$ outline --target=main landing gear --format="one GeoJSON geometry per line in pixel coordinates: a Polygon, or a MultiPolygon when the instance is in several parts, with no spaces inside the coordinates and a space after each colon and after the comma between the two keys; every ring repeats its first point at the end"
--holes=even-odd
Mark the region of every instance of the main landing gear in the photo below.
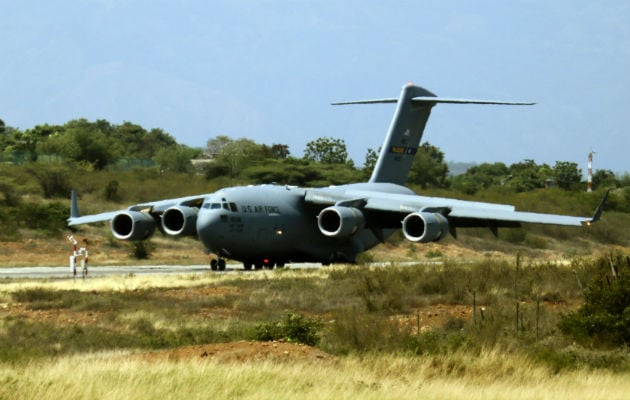
{"type": "Polygon", "coordinates": [[[260,261],[254,262],[249,261],[243,262],[243,266],[245,270],[250,271],[253,267],[257,270],[266,269],[271,270],[275,267],[279,268],[283,268],[286,264],[283,262],[275,262],[268,260],[264,260],[260,261]]]}
{"type": "Polygon", "coordinates": [[[214,271],[224,271],[226,266],[226,263],[224,259],[212,259],[210,263],[211,270],[214,271]]]}
{"type": "MultiPolygon", "coordinates": [[[[271,270],[275,268],[282,268],[285,266],[285,262],[275,262],[271,260],[265,259],[266,260],[255,261],[257,262],[249,261],[244,261],[243,264],[244,270],[249,271],[253,269],[258,270],[264,269],[271,270]]],[[[213,258],[210,262],[210,266],[212,271],[224,271],[226,267],[226,263],[224,259],[220,258],[218,260],[213,258]]]]}

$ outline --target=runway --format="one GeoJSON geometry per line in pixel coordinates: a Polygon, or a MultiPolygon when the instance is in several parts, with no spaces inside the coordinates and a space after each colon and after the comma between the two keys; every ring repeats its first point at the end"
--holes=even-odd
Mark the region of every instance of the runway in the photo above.
{"type": "MultiPolygon", "coordinates": [[[[136,266],[90,266],[88,270],[88,277],[100,277],[120,275],[163,275],[205,273],[209,272],[221,274],[242,272],[253,273],[259,272],[259,270],[244,271],[242,263],[227,263],[225,271],[212,271],[208,265],[158,265],[136,266]]],[[[74,278],[72,270],[68,267],[24,267],[0,268],[0,279],[70,279],[74,278]]],[[[443,260],[424,260],[422,261],[390,262],[379,262],[369,263],[370,267],[406,266],[429,265],[443,265],[443,260]]],[[[284,269],[303,269],[322,268],[322,263],[295,263],[285,265],[284,269]]],[[[77,279],[82,277],[82,269],[76,268],[77,279]]]]}
{"type": "MultiPolygon", "coordinates": [[[[88,268],[88,277],[99,277],[119,275],[166,275],[179,274],[202,273],[210,272],[215,273],[234,273],[239,271],[244,272],[242,264],[238,263],[226,264],[226,270],[219,272],[212,271],[208,265],[163,265],[141,266],[92,266],[88,268]]],[[[0,279],[70,279],[74,278],[72,270],[68,267],[16,267],[14,268],[0,268],[0,279]]],[[[288,265],[283,268],[318,268],[322,264],[309,263],[288,265]]],[[[80,268],[77,268],[77,278],[82,277],[82,272],[80,268]]],[[[254,274],[257,271],[247,271],[254,274]]]]}
{"type": "MultiPolygon", "coordinates": [[[[88,268],[88,277],[99,277],[119,275],[159,275],[182,274],[210,272],[209,266],[203,265],[184,266],[178,265],[157,265],[155,266],[96,266],[88,268]]],[[[0,268],[0,278],[5,279],[56,279],[73,278],[73,271],[68,267],[20,267],[16,268],[0,268]]],[[[240,264],[228,265],[229,271],[238,268],[240,264]]],[[[82,273],[81,269],[77,268],[77,277],[81,277],[82,273]]]]}

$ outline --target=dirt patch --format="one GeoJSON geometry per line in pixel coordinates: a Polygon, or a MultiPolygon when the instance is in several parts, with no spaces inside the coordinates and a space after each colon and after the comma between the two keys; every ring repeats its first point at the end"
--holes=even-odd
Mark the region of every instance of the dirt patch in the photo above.
{"type": "Polygon", "coordinates": [[[231,294],[236,294],[240,293],[240,289],[233,287],[227,287],[221,286],[219,287],[206,287],[180,288],[168,289],[161,292],[161,295],[172,298],[183,300],[206,298],[213,296],[223,296],[231,294]]]}
{"type": "Polygon", "coordinates": [[[439,304],[421,307],[410,313],[394,317],[399,321],[400,325],[410,328],[412,332],[416,334],[421,333],[452,324],[457,324],[465,322],[469,320],[473,317],[473,313],[472,306],[466,305],[450,305],[439,304]]]}
{"type": "Polygon", "coordinates": [[[76,311],[64,309],[55,309],[35,310],[31,309],[25,304],[14,302],[16,303],[0,303],[0,319],[4,319],[8,316],[21,319],[65,326],[86,326],[98,323],[103,317],[107,313],[95,311],[76,311]]]}
{"type": "Polygon", "coordinates": [[[172,349],[143,353],[138,355],[141,359],[151,362],[166,360],[209,360],[224,362],[243,362],[254,360],[293,361],[297,360],[319,362],[333,360],[335,357],[319,349],[301,344],[277,342],[238,341],[236,342],[220,343],[188,346],[172,349]]]}

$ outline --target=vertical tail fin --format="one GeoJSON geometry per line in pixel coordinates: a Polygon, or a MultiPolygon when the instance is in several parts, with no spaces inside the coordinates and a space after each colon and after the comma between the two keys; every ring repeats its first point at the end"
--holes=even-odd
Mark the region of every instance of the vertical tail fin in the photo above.
{"type": "Polygon", "coordinates": [[[398,99],[391,98],[375,100],[368,100],[336,103],[332,105],[389,103],[398,103],[393,118],[381,149],[379,157],[369,182],[379,182],[403,185],[407,179],[410,170],[432,108],[436,103],[467,104],[531,105],[535,103],[506,102],[500,101],[452,99],[439,98],[431,92],[423,88],[409,83],[403,87],[398,99]]]}
{"type": "Polygon", "coordinates": [[[416,97],[436,97],[434,94],[418,86],[406,85],[402,90],[398,101],[398,105],[381,149],[380,154],[369,182],[386,182],[404,185],[410,170],[432,108],[435,103],[413,103],[412,99],[416,97]]]}

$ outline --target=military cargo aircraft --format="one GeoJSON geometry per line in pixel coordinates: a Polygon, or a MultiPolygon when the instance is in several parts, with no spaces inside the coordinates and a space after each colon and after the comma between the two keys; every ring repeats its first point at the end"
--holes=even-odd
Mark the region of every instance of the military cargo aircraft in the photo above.
{"type": "Polygon", "coordinates": [[[450,234],[454,236],[459,227],[488,227],[496,234],[497,228],[518,226],[522,223],[536,223],[581,226],[591,224],[600,218],[606,196],[592,217],[580,217],[516,211],[514,206],[417,195],[404,186],[432,107],[440,103],[467,104],[532,105],[528,103],[440,98],[422,87],[406,84],[397,98],[333,103],[333,105],[353,104],[398,103],[374,170],[368,182],[318,188],[303,188],[294,186],[266,185],[231,187],[212,193],[136,204],[122,210],[84,216],[79,215],[76,193],[72,192],[70,226],[109,221],[114,238],[135,241],[149,239],[157,229],[169,236],[197,236],[208,252],[218,256],[210,262],[212,269],[224,270],[226,258],[242,262],[245,269],[282,267],[289,262],[317,262],[326,265],[335,262],[355,262],[357,255],[384,241],[399,228],[408,241],[424,243],[438,241],[450,234]]]}

